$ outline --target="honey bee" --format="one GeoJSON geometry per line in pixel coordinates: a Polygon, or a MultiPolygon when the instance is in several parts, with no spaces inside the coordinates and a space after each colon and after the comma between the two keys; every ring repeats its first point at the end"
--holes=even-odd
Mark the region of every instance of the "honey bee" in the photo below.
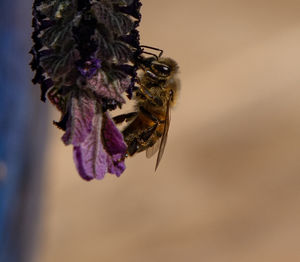
{"type": "Polygon", "coordinates": [[[165,57],[161,57],[162,51],[159,56],[153,55],[150,57],[141,57],[139,63],[139,67],[143,72],[137,80],[138,86],[134,97],[136,101],[135,112],[121,115],[114,117],[114,120],[117,124],[125,121],[129,123],[122,132],[126,143],[128,147],[127,154],[131,156],[138,152],[146,151],[146,155],[149,159],[158,151],[155,169],[156,171],[162,158],[166,145],[170,123],[170,109],[174,106],[179,87],[179,82],[177,78],[178,69],[178,65],[173,59],[165,57]]]}

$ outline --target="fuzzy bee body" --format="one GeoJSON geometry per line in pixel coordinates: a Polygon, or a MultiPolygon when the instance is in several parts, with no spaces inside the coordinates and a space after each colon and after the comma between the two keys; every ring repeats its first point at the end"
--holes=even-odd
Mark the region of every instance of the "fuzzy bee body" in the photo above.
{"type": "Polygon", "coordinates": [[[117,124],[124,121],[131,121],[122,131],[125,141],[128,146],[128,155],[131,156],[138,152],[146,151],[147,157],[151,157],[158,151],[156,166],[157,168],[162,157],[166,144],[170,121],[170,109],[174,105],[176,96],[179,88],[179,82],[176,77],[178,70],[177,62],[170,58],[161,57],[157,58],[152,57],[148,58],[144,58],[141,64],[141,68],[143,72],[138,81],[139,87],[135,94],[136,106],[136,112],[118,116],[114,118],[117,124]]]}

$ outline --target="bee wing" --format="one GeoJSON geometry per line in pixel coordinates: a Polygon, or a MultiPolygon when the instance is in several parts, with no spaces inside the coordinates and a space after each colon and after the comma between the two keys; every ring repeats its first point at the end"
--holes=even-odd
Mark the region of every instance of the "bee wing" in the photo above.
{"type": "Polygon", "coordinates": [[[169,127],[170,125],[170,101],[171,97],[170,97],[167,103],[167,106],[165,120],[165,124],[162,137],[160,143],[158,143],[159,145],[159,150],[156,163],[155,170],[156,171],[161,160],[164,152],[167,140],[169,127]]]}
{"type": "Polygon", "coordinates": [[[161,142],[161,137],[154,145],[146,150],[146,157],[149,158],[150,158],[159,150],[161,142]]]}

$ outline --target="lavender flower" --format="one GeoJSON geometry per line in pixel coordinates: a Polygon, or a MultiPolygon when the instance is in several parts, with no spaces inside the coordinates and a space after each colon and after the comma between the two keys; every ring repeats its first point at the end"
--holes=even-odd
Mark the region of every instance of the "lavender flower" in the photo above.
{"type": "Polygon", "coordinates": [[[124,161],[127,149],[120,132],[111,119],[107,110],[113,110],[125,103],[123,96],[124,92],[130,95],[135,82],[136,70],[135,60],[141,51],[139,43],[139,34],[136,29],[139,24],[141,17],[139,12],[141,5],[140,0],[101,0],[95,1],[71,0],[35,0],[33,6],[33,26],[34,30],[32,37],[34,44],[30,52],[33,56],[31,66],[35,73],[33,82],[41,85],[41,100],[46,101],[46,95],[62,114],[60,121],[54,123],[65,132],[62,139],[65,144],[74,146],[74,160],[79,173],[84,180],[101,179],[108,173],[120,176],[125,169],[124,161]]]}

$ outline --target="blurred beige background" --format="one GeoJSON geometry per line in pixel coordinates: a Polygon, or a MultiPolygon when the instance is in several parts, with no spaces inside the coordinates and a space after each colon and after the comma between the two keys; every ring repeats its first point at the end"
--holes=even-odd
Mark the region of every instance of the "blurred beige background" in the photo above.
{"type": "MultiPolygon", "coordinates": [[[[37,255],[37,262],[69,261],[112,262],[121,260],[125,262],[180,262],[184,261],[197,262],[267,262],[300,261],[300,73],[300,2],[291,0],[191,0],[187,1],[165,0],[144,0],[142,10],[143,18],[140,30],[143,44],[159,47],[165,49],[165,55],[175,58],[181,67],[182,89],[177,108],[172,112],[172,119],[167,148],[158,172],[154,175],[155,159],[149,160],[142,154],[128,160],[126,172],[119,178],[109,175],[102,181],[85,182],[77,175],[72,158],[72,148],[64,146],[60,139],[62,132],[49,124],[50,137],[45,168],[47,176],[44,187],[45,196],[43,207],[40,241],[40,251],[37,255]]],[[[53,118],[58,119],[58,113],[53,111],[53,118]]]]}

